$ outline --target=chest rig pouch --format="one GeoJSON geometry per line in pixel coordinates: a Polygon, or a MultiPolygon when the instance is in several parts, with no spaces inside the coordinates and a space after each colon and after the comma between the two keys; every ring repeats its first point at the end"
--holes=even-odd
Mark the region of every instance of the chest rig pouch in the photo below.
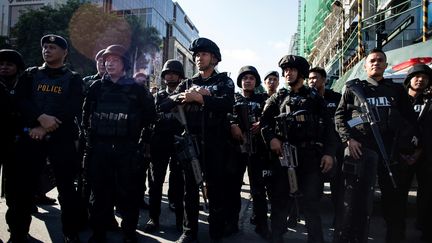
{"type": "Polygon", "coordinates": [[[98,100],[91,119],[91,126],[96,136],[113,137],[125,137],[132,133],[132,130],[137,130],[139,121],[137,118],[137,114],[132,111],[133,97],[130,93],[131,85],[119,86],[117,85],[112,87],[102,87],[98,100]]]}
{"type": "Polygon", "coordinates": [[[314,104],[312,99],[309,95],[307,96],[302,96],[296,95],[294,96],[287,96],[282,103],[280,107],[281,114],[276,118],[276,134],[283,137],[284,137],[284,133],[290,143],[296,145],[304,142],[308,142],[315,141],[320,133],[319,129],[320,125],[320,121],[318,117],[314,112],[314,104]]]}

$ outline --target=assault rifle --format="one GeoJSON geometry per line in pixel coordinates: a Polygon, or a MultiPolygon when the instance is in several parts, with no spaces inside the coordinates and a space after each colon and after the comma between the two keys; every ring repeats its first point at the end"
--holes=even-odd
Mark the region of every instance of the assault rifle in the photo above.
{"type": "Polygon", "coordinates": [[[251,116],[249,107],[248,103],[244,102],[242,102],[235,105],[234,104],[234,109],[236,113],[239,123],[239,125],[242,131],[244,140],[240,147],[242,153],[246,153],[250,156],[256,152],[254,146],[250,129],[251,129],[251,124],[254,120],[254,117],[251,116]]]}
{"type": "Polygon", "coordinates": [[[282,136],[283,140],[282,145],[282,153],[279,157],[279,159],[281,166],[287,168],[288,176],[288,181],[290,189],[290,195],[294,200],[294,206],[291,208],[288,221],[287,223],[288,227],[294,228],[299,221],[299,211],[298,198],[302,196],[299,190],[298,185],[298,181],[295,168],[298,166],[297,147],[289,143],[289,130],[294,124],[296,120],[296,114],[304,111],[302,110],[294,113],[282,113],[276,117],[276,122],[278,131],[278,134],[282,136]]]}
{"type": "Polygon", "coordinates": [[[208,208],[207,195],[205,183],[203,177],[203,173],[201,169],[200,163],[198,159],[199,155],[199,150],[198,143],[195,137],[190,134],[187,127],[187,123],[182,104],[177,106],[180,121],[184,128],[184,131],[181,136],[175,135],[175,145],[177,152],[177,156],[179,160],[186,165],[186,168],[190,168],[193,174],[196,184],[198,185],[202,192],[204,203],[206,208],[208,208]]]}
{"type": "Polygon", "coordinates": [[[359,99],[360,103],[360,107],[354,107],[362,113],[359,117],[350,120],[347,124],[351,127],[354,127],[359,124],[368,123],[372,131],[373,135],[375,139],[381,155],[383,159],[383,164],[387,171],[393,186],[395,188],[397,187],[391,170],[389,165],[390,165],[389,157],[386,151],[384,144],[377,122],[380,122],[379,114],[376,106],[368,103],[362,86],[357,82],[361,81],[359,79],[355,79],[346,82],[346,88],[352,91],[355,96],[359,99]]]}

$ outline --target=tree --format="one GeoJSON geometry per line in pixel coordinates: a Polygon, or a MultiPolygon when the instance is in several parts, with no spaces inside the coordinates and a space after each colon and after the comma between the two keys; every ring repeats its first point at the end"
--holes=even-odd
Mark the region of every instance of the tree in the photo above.
{"type": "MultiPolygon", "coordinates": [[[[21,52],[25,61],[28,66],[32,66],[39,65],[43,62],[41,54],[40,39],[43,35],[53,33],[69,39],[69,34],[68,29],[69,25],[69,21],[74,13],[82,4],[82,2],[78,0],[68,0],[66,4],[55,6],[55,7],[48,5],[36,10],[30,9],[22,14],[11,32],[11,36],[14,41],[16,49],[21,52]]],[[[67,58],[67,63],[75,70],[81,73],[89,73],[94,72],[95,66],[91,59],[86,58],[75,49],[69,40],[69,54],[67,58]]]]}
{"type": "Polygon", "coordinates": [[[95,72],[94,57],[98,51],[112,44],[120,44],[126,47],[132,55],[130,55],[133,64],[139,56],[144,52],[151,53],[159,52],[162,41],[157,30],[152,27],[146,28],[141,20],[135,16],[123,18],[114,13],[105,13],[102,8],[95,5],[78,0],[69,0],[64,4],[53,7],[49,5],[36,10],[29,10],[21,15],[16,25],[12,30],[11,34],[16,44],[16,48],[22,53],[27,65],[39,65],[43,61],[41,56],[40,39],[43,35],[51,33],[60,35],[64,37],[68,40],[70,48],[67,63],[75,70],[85,75],[95,72]]]}
{"type": "MultiPolygon", "coordinates": [[[[136,16],[127,16],[126,19],[132,31],[131,42],[129,49],[129,53],[131,54],[133,66],[134,71],[136,71],[137,62],[143,59],[138,59],[145,53],[149,53],[152,57],[161,50],[162,40],[159,33],[157,29],[153,27],[144,27],[144,21],[136,16]]],[[[148,65],[144,62],[144,66],[148,65]]]]}

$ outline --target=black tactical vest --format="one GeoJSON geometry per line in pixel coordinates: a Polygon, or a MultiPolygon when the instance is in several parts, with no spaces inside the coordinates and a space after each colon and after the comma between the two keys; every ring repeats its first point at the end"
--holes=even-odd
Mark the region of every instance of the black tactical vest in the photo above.
{"type": "Polygon", "coordinates": [[[136,106],[138,102],[136,94],[132,90],[133,85],[101,85],[95,106],[92,110],[91,121],[91,127],[92,135],[100,137],[123,138],[138,138],[141,131],[141,115],[139,114],[139,110],[136,106]]]}
{"type": "MultiPolygon", "coordinates": [[[[318,141],[320,136],[322,133],[323,121],[319,116],[321,107],[318,99],[318,95],[313,89],[305,89],[298,93],[288,93],[281,102],[279,108],[281,114],[286,114],[285,117],[280,118],[288,120],[282,124],[287,127],[283,128],[276,126],[276,132],[278,135],[283,137],[283,129],[287,132],[286,136],[288,137],[290,143],[295,144],[306,142],[314,142],[318,141]]],[[[278,126],[281,123],[277,122],[278,126]]]]}
{"type": "Polygon", "coordinates": [[[33,77],[33,100],[41,111],[42,113],[51,114],[57,114],[63,110],[63,105],[66,101],[69,93],[70,88],[70,81],[73,74],[69,69],[63,75],[54,77],[50,77],[44,72],[40,70],[35,70],[33,77]]]}

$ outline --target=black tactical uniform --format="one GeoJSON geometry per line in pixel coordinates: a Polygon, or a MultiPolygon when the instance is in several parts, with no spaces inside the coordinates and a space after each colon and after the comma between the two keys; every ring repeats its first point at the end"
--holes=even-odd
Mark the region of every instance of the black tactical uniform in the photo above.
{"type": "Polygon", "coordinates": [[[1,65],[8,65],[5,63],[11,63],[16,65],[17,71],[11,76],[5,76],[5,73],[0,72],[0,114],[2,114],[2,119],[0,119],[0,127],[5,128],[1,138],[2,143],[0,154],[0,166],[4,163],[12,160],[13,156],[15,136],[22,127],[19,123],[20,122],[19,117],[18,110],[16,106],[15,89],[19,76],[24,70],[24,63],[21,54],[15,50],[7,49],[2,49],[0,52],[0,61],[1,65]]]}
{"type": "MultiPolygon", "coordinates": [[[[209,91],[212,95],[203,95],[203,105],[193,102],[187,103],[184,108],[189,132],[197,138],[200,152],[199,158],[207,186],[207,190],[209,202],[209,229],[210,237],[214,239],[219,239],[222,237],[225,223],[223,211],[224,203],[224,181],[220,179],[225,177],[226,155],[220,151],[227,147],[226,142],[229,136],[227,114],[232,111],[234,99],[234,85],[232,80],[228,77],[226,73],[216,73],[215,71],[207,78],[203,79],[200,74],[196,74],[192,78],[182,82],[174,94],[180,93],[194,86],[204,88],[209,91]]],[[[183,234],[179,242],[191,241],[196,239],[198,227],[199,203],[199,188],[190,169],[184,167],[185,189],[185,195],[184,202],[185,210],[183,226],[183,234]]],[[[203,51],[213,53],[220,62],[221,58],[219,49],[215,43],[205,38],[197,38],[191,45],[189,49],[195,53],[203,51]]],[[[173,108],[177,104],[175,96],[160,105],[161,111],[167,111],[173,108]]]]}
{"type": "Polygon", "coordinates": [[[16,104],[15,88],[17,84],[20,75],[24,70],[24,63],[21,54],[15,50],[7,49],[1,49],[0,54],[0,114],[2,114],[2,119],[0,119],[0,127],[4,128],[0,141],[2,145],[0,148],[0,167],[3,166],[2,171],[2,197],[4,194],[5,185],[6,181],[8,168],[9,165],[14,165],[15,161],[15,142],[16,136],[23,127],[21,121],[16,104]],[[13,64],[16,68],[15,73],[10,73],[13,64]]]}
{"type": "MultiPolygon", "coordinates": [[[[89,203],[91,191],[90,185],[88,184],[87,171],[87,164],[88,160],[86,148],[86,140],[84,128],[81,126],[82,122],[82,114],[76,118],[80,129],[79,134],[79,140],[78,149],[81,159],[82,157],[81,165],[81,169],[80,174],[78,178],[77,185],[78,191],[80,195],[81,213],[81,228],[85,228],[88,224],[89,212],[89,203]]],[[[90,86],[96,81],[102,79],[102,77],[98,72],[96,74],[84,77],[83,80],[83,87],[84,95],[87,95],[90,86]]],[[[105,222],[108,229],[113,231],[118,230],[118,224],[115,218],[114,206],[113,204],[112,211],[112,220],[105,222]]],[[[100,59],[101,59],[105,49],[102,49],[96,54],[95,59],[96,63],[100,59]]],[[[99,63],[96,64],[99,65],[99,63]]]]}
{"type": "MultiPolygon", "coordinates": [[[[145,231],[152,233],[159,227],[159,219],[161,208],[162,190],[168,164],[170,165],[169,188],[174,195],[170,203],[174,203],[176,216],[176,225],[178,229],[182,230],[183,214],[183,205],[184,183],[180,165],[176,157],[174,145],[174,135],[180,136],[183,131],[183,127],[172,112],[163,112],[158,107],[169,97],[170,93],[168,87],[166,89],[158,92],[155,96],[155,101],[157,113],[157,117],[150,140],[151,155],[149,189],[149,216],[152,222],[148,222],[145,231]]],[[[171,72],[178,73],[180,79],[184,79],[183,65],[178,60],[168,60],[162,69],[161,76],[163,79],[167,72],[171,72]]],[[[176,81],[177,85],[181,80],[176,81]]]]}
{"type": "MultiPolygon", "coordinates": [[[[111,220],[114,195],[116,196],[117,204],[122,216],[122,229],[125,242],[137,242],[135,230],[136,230],[139,214],[139,203],[141,199],[141,178],[143,167],[142,147],[139,143],[142,129],[150,124],[155,118],[155,109],[153,99],[147,88],[136,83],[134,79],[122,76],[115,82],[112,81],[110,75],[106,74],[103,79],[95,82],[91,85],[83,106],[83,125],[88,133],[89,154],[88,171],[89,179],[92,190],[92,204],[90,214],[90,222],[94,233],[91,240],[102,243],[105,239],[105,223],[111,220]]],[[[114,56],[121,57],[126,71],[130,67],[125,53],[126,49],[118,45],[112,45],[107,48],[103,55],[104,59],[114,56]]]]}
{"type": "Polygon", "coordinates": [[[30,68],[24,73],[16,89],[18,100],[26,128],[19,134],[17,142],[18,152],[16,165],[10,171],[11,175],[8,184],[13,187],[9,189],[7,220],[12,234],[28,234],[31,218],[31,210],[36,182],[48,158],[52,166],[56,182],[62,214],[63,234],[75,238],[78,231],[77,219],[78,211],[78,195],[74,185],[74,181],[79,169],[78,155],[75,145],[78,135],[78,128],[74,120],[76,116],[80,113],[82,101],[82,81],[81,77],[64,66],[59,68],[50,68],[44,64],[43,66],[30,68]],[[56,130],[48,134],[43,141],[34,140],[28,136],[28,129],[39,126],[37,119],[42,113],[57,117],[62,123],[56,130]]]}
{"type": "MultiPolygon", "coordinates": [[[[85,94],[86,94],[90,86],[93,82],[102,78],[103,73],[101,74],[100,75],[99,72],[93,75],[87,76],[83,78],[83,85],[85,94]]],[[[102,57],[103,52],[104,54],[105,49],[101,49],[95,56],[95,60],[97,63],[102,57]]],[[[98,63],[96,64],[99,65],[98,63]]]]}
{"type": "MultiPolygon", "coordinates": [[[[229,167],[233,175],[233,180],[226,189],[228,195],[226,200],[227,202],[226,212],[228,225],[227,223],[226,235],[232,232],[238,231],[238,224],[241,202],[241,189],[243,182],[243,178],[247,166],[253,202],[253,211],[254,215],[253,220],[256,226],[255,231],[263,237],[267,237],[269,232],[267,222],[267,191],[266,184],[267,174],[263,174],[269,166],[269,161],[268,151],[265,145],[260,132],[253,135],[251,129],[253,124],[259,122],[267,95],[263,93],[253,93],[251,96],[247,97],[240,93],[234,94],[235,102],[231,121],[232,125],[239,126],[242,131],[244,141],[232,140],[234,155],[229,167]]],[[[238,87],[242,88],[242,79],[244,75],[249,74],[254,75],[256,80],[255,87],[257,87],[261,84],[261,80],[257,70],[252,66],[245,66],[240,69],[237,81],[238,87]]]]}
{"type": "MultiPolygon", "coordinates": [[[[298,165],[295,169],[297,176],[299,191],[294,195],[290,193],[291,180],[289,180],[287,167],[282,167],[276,155],[272,163],[273,169],[271,183],[271,225],[273,242],[283,242],[282,236],[286,231],[286,219],[290,210],[298,204],[302,207],[305,218],[308,235],[308,242],[313,243],[323,242],[319,202],[323,191],[320,163],[323,155],[333,156],[335,152],[334,130],[324,99],[314,90],[303,85],[296,91],[289,89],[283,88],[269,98],[266,102],[261,119],[262,134],[266,143],[269,145],[271,140],[276,138],[283,142],[287,142],[297,148],[297,155],[298,165]],[[288,123],[284,127],[280,119],[277,123],[275,117],[281,114],[286,114],[281,118],[288,123]],[[289,139],[283,138],[284,128],[289,139]]],[[[279,65],[284,73],[284,68],[296,68],[303,77],[307,76],[309,68],[307,61],[302,57],[287,55],[280,60],[279,65]]]]}
{"type": "MultiPolygon", "coordinates": [[[[386,242],[399,242],[403,236],[403,225],[404,219],[399,212],[400,208],[401,192],[400,188],[395,189],[391,182],[387,171],[381,162],[382,159],[376,141],[368,124],[366,123],[351,127],[347,123],[352,119],[360,116],[360,111],[355,107],[360,107],[361,103],[351,90],[347,88],[336,111],[335,120],[336,126],[343,143],[352,138],[361,143],[362,155],[359,160],[355,160],[349,153],[348,147],[346,147],[343,168],[344,189],[343,194],[343,205],[340,205],[336,220],[336,228],[334,236],[334,242],[367,242],[368,225],[372,210],[372,204],[376,174],[382,194],[383,214],[387,227],[386,242]]],[[[396,131],[404,125],[405,129],[415,122],[415,117],[407,95],[402,86],[394,83],[388,79],[383,79],[378,82],[370,79],[353,81],[360,86],[364,92],[368,103],[377,107],[377,111],[380,119],[378,123],[380,133],[387,153],[391,157],[395,156],[391,151],[400,151],[394,145],[399,138],[396,131]]],[[[399,185],[399,165],[394,165],[390,167],[393,172],[397,185],[399,185]]]]}
{"type": "Polygon", "coordinates": [[[432,124],[432,95],[428,93],[432,83],[432,70],[427,65],[419,64],[410,69],[404,83],[406,88],[410,89],[410,80],[417,74],[425,74],[428,78],[428,83],[422,93],[415,97],[409,96],[416,114],[418,127],[422,144],[420,157],[418,159],[413,165],[407,165],[403,166],[403,176],[404,182],[403,187],[404,199],[400,214],[404,216],[406,215],[406,205],[408,193],[415,173],[418,185],[417,192],[417,223],[419,228],[422,232],[422,240],[426,242],[432,242],[432,229],[429,221],[432,216],[432,140],[432,130],[430,124],[432,124]]]}
{"type": "MultiPolygon", "coordinates": [[[[340,188],[342,180],[341,179],[341,174],[343,155],[343,150],[341,141],[339,135],[336,135],[337,148],[336,153],[336,158],[334,166],[331,171],[325,176],[329,179],[330,183],[331,195],[331,199],[336,209],[338,197],[338,193],[341,189],[340,188]]],[[[330,89],[326,89],[324,95],[324,99],[326,103],[327,110],[331,117],[334,125],[334,115],[341,99],[341,94],[334,91],[330,89]]]]}

